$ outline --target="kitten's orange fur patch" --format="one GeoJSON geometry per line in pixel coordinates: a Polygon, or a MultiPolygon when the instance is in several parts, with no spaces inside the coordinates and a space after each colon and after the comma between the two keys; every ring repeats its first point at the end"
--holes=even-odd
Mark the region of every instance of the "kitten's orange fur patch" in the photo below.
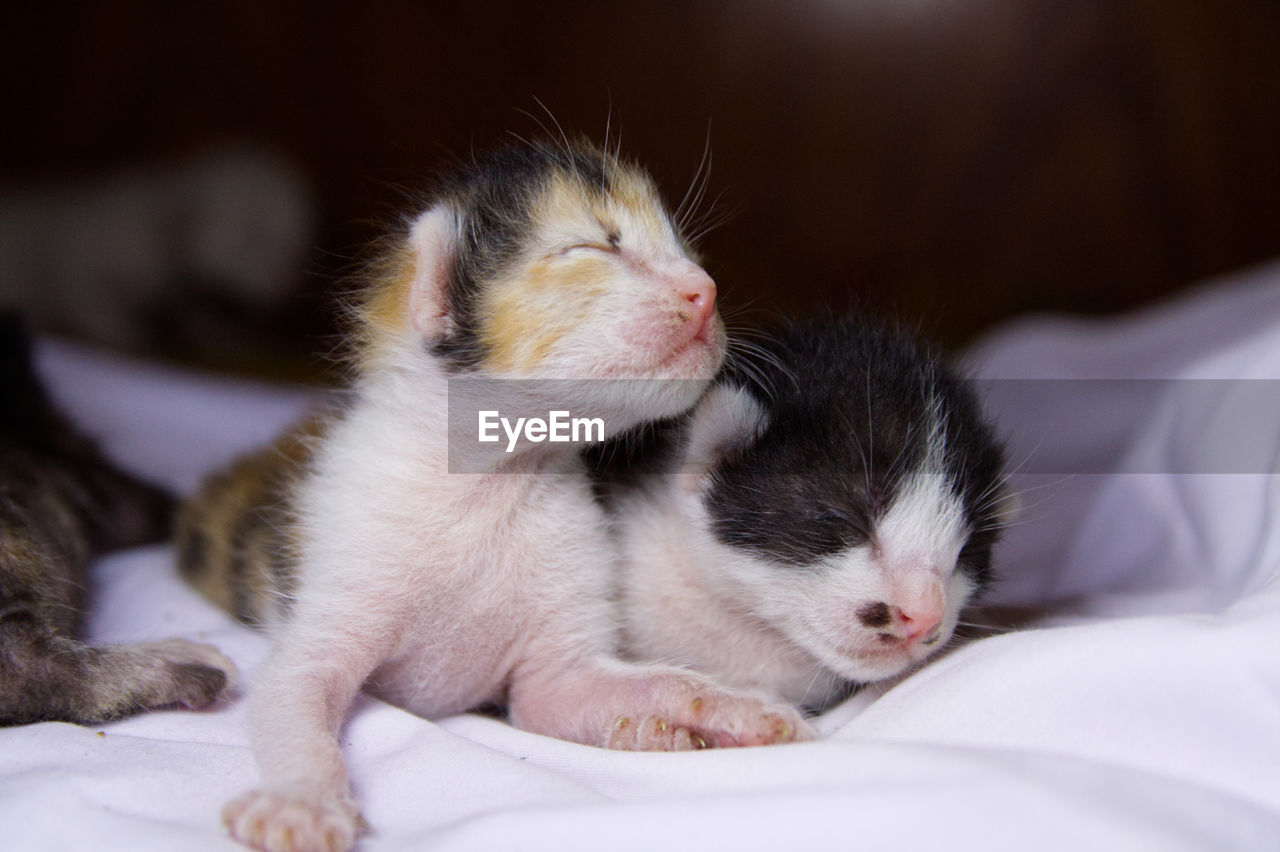
{"type": "Polygon", "coordinates": [[[359,308],[359,345],[357,351],[362,362],[367,364],[378,360],[394,346],[393,342],[410,321],[411,293],[418,270],[413,251],[406,245],[401,245],[378,259],[368,273],[368,292],[359,308]]]}
{"type": "Polygon", "coordinates": [[[589,257],[569,259],[552,257],[534,262],[519,276],[496,287],[486,305],[489,318],[482,333],[482,340],[490,354],[491,364],[497,369],[521,374],[529,372],[546,358],[560,339],[574,327],[590,319],[593,301],[608,290],[609,280],[615,271],[608,259],[589,257]]]}
{"type": "Polygon", "coordinates": [[[658,235],[665,234],[665,222],[661,214],[661,204],[656,189],[648,178],[627,168],[621,168],[615,174],[611,202],[618,207],[624,208],[632,219],[646,231],[658,235]]]}
{"type": "Polygon", "coordinates": [[[377,265],[373,275],[377,283],[372,289],[363,307],[362,316],[365,322],[374,329],[384,332],[399,328],[407,319],[410,293],[416,271],[416,265],[412,252],[406,247],[400,247],[377,265]]]}

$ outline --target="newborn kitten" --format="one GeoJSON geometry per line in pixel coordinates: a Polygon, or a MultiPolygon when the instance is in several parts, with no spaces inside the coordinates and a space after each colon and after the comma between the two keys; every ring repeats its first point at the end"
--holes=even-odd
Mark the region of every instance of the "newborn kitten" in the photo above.
{"type": "Polygon", "coordinates": [[[1001,450],[970,389],[925,346],[903,333],[851,320],[820,320],[794,324],[751,347],[719,377],[696,409],[635,458],[631,472],[620,476],[615,461],[609,492],[613,522],[625,557],[620,592],[623,649],[629,658],[689,665],[736,687],[759,689],[797,705],[821,710],[860,684],[897,675],[946,645],[964,606],[989,583],[991,552],[1004,516],[1001,450]]]}
{"type": "Polygon", "coordinates": [[[712,281],[696,263],[645,172],[583,143],[514,147],[485,157],[448,179],[390,247],[364,298],[355,342],[357,371],[348,405],[212,481],[184,510],[179,539],[184,571],[199,588],[246,620],[275,624],[276,648],[251,697],[252,733],[265,784],[228,805],[223,816],[236,839],[267,850],[347,849],[359,825],[336,734],[361,687],[426,718],[438,718],[484,706],[504,705],[513,723],[530,731],[599,746],[629,749],[683,749],[782,742],[812,735],[798,712],[721,690],[708,679],[676,668],[627,664],[616,658],[607,594],[616,557],[577,445],[526,442],[513,452],[449,433],[447,416],[470,380],[488,380],[481,408],[573,409],[607,421],[610,433],[687,410],[722,362],[724,339],[712,281]]]}
{"type": "Polygon", "coordinates": [[[12,314],[0,315],[0,493],[0,724],[22,724],[42,721],[101,722],[164,706],[202,707],[225,693],[234,679],[235,667],[212,647],[177,638],[136,644],[91,647],[78,639],[84,620],[91,559],[105,552],[163,538],[167,534],[171,498],[114,467],[50,403],[32,370],[29,344],[21,322],[12,314]]]}

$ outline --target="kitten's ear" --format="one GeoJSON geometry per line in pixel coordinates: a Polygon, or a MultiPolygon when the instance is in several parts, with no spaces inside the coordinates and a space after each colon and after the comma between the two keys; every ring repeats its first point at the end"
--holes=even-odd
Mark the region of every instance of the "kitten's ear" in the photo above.
{"type": "Polygon", "coordinates": [[[456,214],[448,204],[437,204],[419,216],[411,227],[408,240],[412,263],[412,272],[408,302],[409,317],[415,329],[426,339],[435,340],[445,337],[453,327],[448,297],[448,284],[457,239],[458,227],[456,214]]]}
{"type": "Polygon", "coordinates": [[[697,491],[705,485],[710,472],[725,455],[750,444],[760,436],[767,425],[768,417],[756,399],[746,389],[733,385],[720,384],[713,387],[696,406],[691,417],[683,448],[679,475],[682,486],[689,491],[697,491]]]}

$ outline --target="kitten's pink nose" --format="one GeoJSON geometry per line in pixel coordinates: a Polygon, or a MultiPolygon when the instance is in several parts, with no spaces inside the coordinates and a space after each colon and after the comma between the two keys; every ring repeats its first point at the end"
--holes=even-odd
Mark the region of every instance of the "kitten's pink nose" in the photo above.
{"type": "Polygon", "coordinates": [[[937,632],[943,617],[943,609],[940,600],[922,600],[909,605],[905,608],[897,606],[892,608],[893,623],[897,633],[907,642],[913,642],[919,640],[926,641],[937,632]]]}
{"type": "Polygon", "coordinates": [[[694,268],[680,274],[675,283],[675,290],[680,299],[687,303],[691,311],[689,317],[701,334],[715,312],[716,286],[713,279],[699,267],[694,268]]]}
{"type": "Polygon", "coordinates": [[[945,593],[940,572],[929,558],[917,556],[903,559],[888,568],[892,592],[890,596],[892,633],[908,644],[919,642],[925,645],[936,638],[947,610],[945,593]]]}

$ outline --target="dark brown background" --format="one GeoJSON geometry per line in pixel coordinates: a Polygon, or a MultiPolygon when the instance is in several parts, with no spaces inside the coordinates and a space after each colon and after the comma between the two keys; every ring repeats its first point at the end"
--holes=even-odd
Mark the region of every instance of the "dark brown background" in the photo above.
{"type": "Polygon", "coordinates": [[[268,3],[255,0],[200,4],[106,0],[7,12],[0,43],[7,97],[1,178],[11,182],[91,173],[232,141],[264,142],[295,159],[318,188],[322,228],[311,271],[277,325],[282,338],[313,349],[330,316],[318,294],[398,197],[396,190],[477,147],[536,130],[537,97],[568,128],[601,138],[609,115],[627,153],[650,167],[677,200],[694,174],[710,124],[714,164],[710,188],[735,215],[702,243],[727,305],[791,311],[820,302],[872,306],[922,326],[952,346],[1001,318],[1025,310],[1113,311],[1153,299],[1201,278],[1280,254],[1280,4],[1270,0],[810,0],[804,2],[268,3]]]}

